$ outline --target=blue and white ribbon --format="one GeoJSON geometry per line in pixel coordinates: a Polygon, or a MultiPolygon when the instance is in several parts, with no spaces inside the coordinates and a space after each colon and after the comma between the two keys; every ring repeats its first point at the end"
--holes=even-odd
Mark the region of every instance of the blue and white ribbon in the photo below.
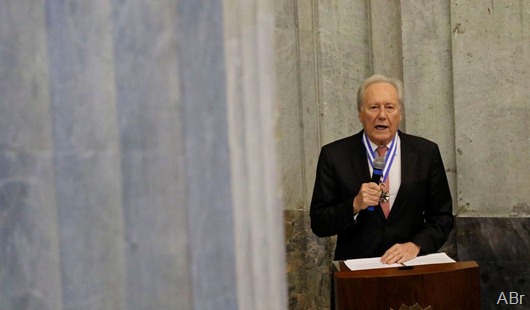
{"type": "MultiPolygon", "coordinates": [[[[397,149],[397,133],[392,140],[389,149],[386,154],[385,159],[385,166],[382,177],[381,182],[384,182],[388,176],[389,172],[394,160],[397,149]]],[[[377,150],[373,150],[367,135],[365,131],[363,138],[363,143],[365,146],[368,158],[369,158],[369,162],[373,170],[373,163],[375,159],[378,155],[377,150]]]]}

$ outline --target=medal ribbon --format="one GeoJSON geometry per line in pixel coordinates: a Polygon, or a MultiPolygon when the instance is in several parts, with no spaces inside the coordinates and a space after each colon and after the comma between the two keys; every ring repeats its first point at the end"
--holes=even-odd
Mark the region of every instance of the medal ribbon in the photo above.
{"type": "MultiPolygon", "coordinates": [[[[394,160],[397,149],[397,142],[396,144],[397,137],[397,133],[393,139],[387,152],[385,160],[385,165],[382,176],[381,182],[384,182],[388,176],[389,172],[394,160]]],[[[377,155],[377,151],[372,149],[372,148],[367,135],[365,131],[363,138],[363,143],[365,146],[367,154],[369,158],[369,162],[373,170],[373,163],[377,155]]]]}

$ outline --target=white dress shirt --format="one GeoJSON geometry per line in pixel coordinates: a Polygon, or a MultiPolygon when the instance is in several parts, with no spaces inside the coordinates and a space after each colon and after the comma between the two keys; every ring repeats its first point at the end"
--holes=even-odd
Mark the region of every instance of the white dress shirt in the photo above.
{"type": "MultiPolygon", "coordinates": [[[[389,206],[390,210],[391,210],[398,192],[401,182],[401,146],[400,139],[398,134],[396,134],[396,144],[397,142],[396,148],[395,157],[392,165],[390,169],[390,176],[389,174],[390,182],[390,191],[389,193],[390,197],[389,202],[389,206]]],[[[370,144],[373,150],[376,150],[379,146],[370,141],[370,144]]],[[[373,171],[372,165],[368,161],[368,165],[370,170],[370,175],[372,175],[373,171]]],[[[390,148],[390,142],[387,146],[388,149],[386,154],[389,156],[390,148]]],[[[390,160],[386,160],[386,162],[390,162],[390,160]]],[[[367,160],[370,161],[369,157],[367,160]]]]}

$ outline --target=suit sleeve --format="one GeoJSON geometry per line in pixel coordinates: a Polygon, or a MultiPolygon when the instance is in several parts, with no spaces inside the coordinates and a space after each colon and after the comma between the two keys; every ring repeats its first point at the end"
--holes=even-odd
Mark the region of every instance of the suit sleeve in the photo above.
{"type": "Polygon", "coordinates": [[[325,237],[335,235],[349,228],[354,225],[353,202],[353,197],[345,199],[341,198],[339,186],[340,181],[336,171],[336,165],[334,165],[332,156],[327,148],[323,147],[319,157],[313,194],[310,209],[311,229],[318,237],[325,237]]]}
{"type": "Polygon", "coordinates": [[[412,241],[421,247],[421,253],[432,253],[437,251],[446,241],[454,225],[454,217],[452,211],[452,200],[445,171],[440,152],[437,145],[432,156],[430,175],[429,198],[426,204],[424,216],[425,226],[420,232],[413,236],[412,241]]]}

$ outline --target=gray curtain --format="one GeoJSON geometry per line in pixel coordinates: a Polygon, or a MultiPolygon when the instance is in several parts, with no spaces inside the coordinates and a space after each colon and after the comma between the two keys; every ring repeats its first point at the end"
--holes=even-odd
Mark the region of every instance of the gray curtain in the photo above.
{"type": "MultiPolygon", "coordinates": [[[[192,305],[191,283],[185,186],[179,71],[178,61],[192,60],[179,54],[179,41],[192,35],[183,31],[179,33],[177,1],[102,0],[86,1],[55,0],[45,1],[7,0],[0,3],[0,309],[190,309],[192,305]]],[[[180,1],[192,18],[208,11],[221,16],[221,5],[205,8],[188,1],[180,1]]],[[[235,288],[224,295],[230,306],[235,304],[235,288]]],[[[213,53],[214,65],[223,57],[222,48],[213,53]]],[[[232,236],[220,234],[217,241],[225,242],[232,243],[232,236]]],[[[210,35],[222,41],[222,29],[210,35]]],[[[213,225],[225,225],[226,218],[222,218],[213,225]]],[[[225,271],[233,276],[234,266],[225,271]]]]}

